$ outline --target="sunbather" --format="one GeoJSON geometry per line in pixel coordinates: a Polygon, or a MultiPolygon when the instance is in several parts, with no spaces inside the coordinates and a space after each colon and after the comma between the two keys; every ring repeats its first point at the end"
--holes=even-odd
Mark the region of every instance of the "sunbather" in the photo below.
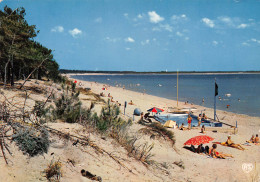
{"type": "Polygon", "coordinates": [[[217,146],[218,145],[214,144],[213,143],[212,148],[209,149],[209,155],[214,158],[218,158],[225,159],[227,157],[232,157],[233,159],[233,156],[229,154],[224,154],[216,151],[217,146]]]}
{"type": "Polygon", "coordinates": [[[231,140],[231,136],[228,136],[228,138],[226,142],[220,143],[223,145],[225,145],[231,147],[236,148],[240,150],[245,150],[245,148],[243,148],[240,144],[236,144],[231,140]]]}
{"type": "Polygon", "coordinates": [[[129,103],[129,105],[134,105],[133,101],[131,100],[129,103]]]}
{"type": "Polygon", "coordinates": [[[254,143],[255,138],[253,134],[252,136],[249,141],[248,139],[246,142],[250,143],[254,143]]]}
{"type": "Polygon", "coordinates": [[[199,153],[204,153],[205,151],[205,147],[204,149],[203,144],[201,144],[197,147],[196,152],[199,153]]]}

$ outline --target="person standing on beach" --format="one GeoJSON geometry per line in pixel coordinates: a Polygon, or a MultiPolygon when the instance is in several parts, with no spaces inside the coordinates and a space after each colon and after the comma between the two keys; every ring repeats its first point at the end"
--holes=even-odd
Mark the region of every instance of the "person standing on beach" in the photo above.
{"type": "Polygon", "coordinates": [[[188,128],[190,131],[191,127],[192,118],[189,114],[187,119],[188,121],[188,128]]]}
{"type": "Polygon", "coordinates": [[[254,139],[254,143],[259,144],[260,143],[259,138],[257,133],[256,136],[254,139]]]}
{"type": "Polygon", "coordinates": [[[198,121],[198,127],[200,127],[201,122],[202,118],[200,113],[197,119],[198,121]]]}

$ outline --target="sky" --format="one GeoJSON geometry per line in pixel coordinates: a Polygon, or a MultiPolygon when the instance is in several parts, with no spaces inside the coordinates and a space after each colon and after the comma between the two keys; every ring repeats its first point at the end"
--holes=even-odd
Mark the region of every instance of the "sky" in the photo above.
{"type": "Polygon", "coordinates": [[[59,64],[61,69],[69,69],[103,71],[219,71],[243,71],[260,70],[260,0],[0,0],[0,10],[6,5],[14,9],[18,7],[24,7],[26,11],[26,19],[30,25],[35,25],[40,32],[35,40],[54,51],[54,58],[59,64]]]}

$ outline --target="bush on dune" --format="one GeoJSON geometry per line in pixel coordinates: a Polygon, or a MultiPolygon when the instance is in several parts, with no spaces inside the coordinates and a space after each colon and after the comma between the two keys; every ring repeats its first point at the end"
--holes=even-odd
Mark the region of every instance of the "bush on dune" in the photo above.
{"type": "Polygon", "coordinates": [[[16,142],[16,143],[19,147],[19,149],[28,154],[32,157],[37,155],[40,154],[47,153],[49,146],[49,138],[48,131],[44,129],[37,129],[32,127],[26,126],[21,127],[20,125],[15,127],[16,129],[16,133],[12,135],[12,140],[16,142]]]}

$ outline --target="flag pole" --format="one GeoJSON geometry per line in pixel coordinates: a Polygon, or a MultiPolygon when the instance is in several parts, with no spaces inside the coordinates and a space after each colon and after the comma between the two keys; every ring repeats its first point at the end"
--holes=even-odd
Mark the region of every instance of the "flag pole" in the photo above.
{"type": "Polygon", "coordinates": [[[214,119],[216,122],[216,76],[215,78],[215,82],[214,87],[215,85],[214,98],[214,119]]]}

